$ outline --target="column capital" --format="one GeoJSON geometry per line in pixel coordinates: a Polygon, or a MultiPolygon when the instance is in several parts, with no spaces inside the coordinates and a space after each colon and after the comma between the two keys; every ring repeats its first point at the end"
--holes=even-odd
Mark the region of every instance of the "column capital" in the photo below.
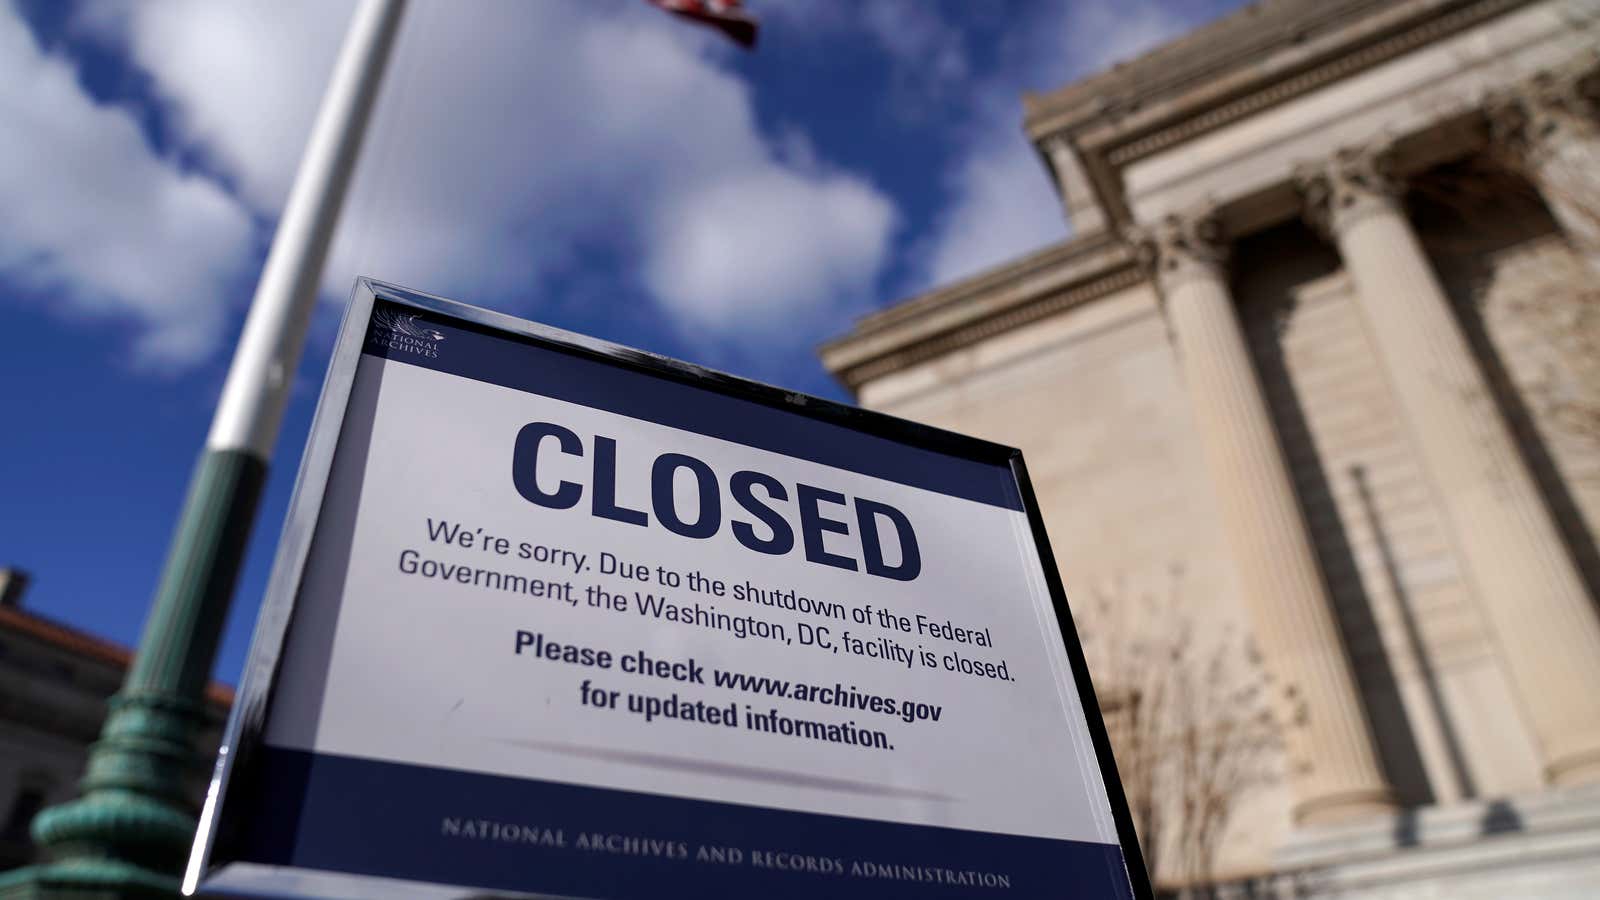
{"type": "Polygon", "coordinates": [[[1130,228],[1125,237],[1134,246],[1142,263],[1153,273],[1164,292],[1180,282],[1192,277],[1202,277],[1215,280],[1223,279],[1229,248],[1214,207],[1206,205],[1183,213],[1170,213],[1149,224],[1130,228]]]}
{"type": "Polygon", "coordinates": [[[1600,138],[1600,121],[1596,120],[1597,97],[1600,93],[1600,52],[1582,55],[1562,65],[1537,72],[1512,86],[1489,95],[1485,101],[1485,112],[1489,121],[1491,137],[1498,148],[1534,160],[1550,153],[1553,146],[1563,140],[1600,138]]]}
{"type": "Polygon", "coordinates": [[[1394,176],[1392,142],[1386,138],[1364,144],[1342,147],[1323,160],[1298,164],[1294,172],[1294,182],[1303,202],[1303,213],[1308,223],[1325,236],[1332,237],[1374,212],[1388,212],[1396,209],[1404,188],[1403,182],[1394,176]]]}

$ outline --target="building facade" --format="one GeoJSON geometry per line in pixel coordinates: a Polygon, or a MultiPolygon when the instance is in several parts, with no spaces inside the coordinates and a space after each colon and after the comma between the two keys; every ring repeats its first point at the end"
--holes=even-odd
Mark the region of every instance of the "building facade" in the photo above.
{"type": "MultiPolygon", "coordinates": [[[[29,823],[38,811],[76,797],[90,746],[99,735],[109,700],[120,686],[132,654],[126,648],[31,613],[21,603],[26,580],[17,570],[0,569],[0,871],[36,861],[36,851],[28,836],[29,823]]],[[[205,762],[214,758],[233,690],[215,682],[208,688],[207,726],[195,754],[197,802],[208,774],[205,762]]]]}
{"type": "Polygon", "coordinates": [[[1026,127],[1055,183],[1074,234],[1063,243],[867,317],[822,350],[824,362],[868,407],[1023,448],[1080,628],[1089,635],[1183,627],[1204,644],[1238,631],[1259,656],[1264,706],[1275,726],[1274,775],[1235,800],[1207,878],[1315,895],[1377,897],[1590,897],[1600,881],[1600,452],[1596,278],[1600,279],[1600,142],[1595,103],[1600,76],[1600,4],[1579,0],[1265,0],[1101,75],[1026,100],[1026,127]],[[1132,610],[1134,595],[1171,591],[1182,616],[1100,616],[1080,599],[1100,595],[1132,610]]]}

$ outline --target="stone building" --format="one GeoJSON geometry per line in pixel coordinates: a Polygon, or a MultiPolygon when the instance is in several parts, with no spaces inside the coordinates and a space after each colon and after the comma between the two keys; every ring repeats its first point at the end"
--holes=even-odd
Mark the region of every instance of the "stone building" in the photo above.
{"type": "MultiPolygon", "coordinates": [[[[1135,594],[1182,571],[1179,598],[1195,628],[1211,633],[1236,623],[1259,650],[1280,738],[1274,778],[1234,808],[1212,877],[1322,895],[1373,897],[1592,897],[1600,880],[1600,447],[1567,413],[1598,410],[1594,283],[1600,276],[1600,139],[1593,100],[1600,67],[1600,4],[1569,0],[1265,0],[1102,74],[1025,101],[1025,127],[1052,176],[1073,231],[1067,241],[866,317],[821,351],[826,365],[869,407],[1023,448],[1070,599],[1091,596],[1110,583],[1135,594]]],[[[1115,628],[1170,628],[1168,621],[1135,619],[1115,628]]]]}
{"type": "MultiPolygon", "coordinates": [[[[38,811],[76,796],[78,779],[83,773],[89,746],[98,737],[109,697],[119,688],[132,654],[126,648],[31,613],[21,604],[26,578],[14,569],[0,569],[0,871],[33,862],[35,851],[26,833],[31,820],[38,811]]],[[[207,692],[209,724],[196,760],[214,757],[233,691],[214,682],[207,692]]]]}

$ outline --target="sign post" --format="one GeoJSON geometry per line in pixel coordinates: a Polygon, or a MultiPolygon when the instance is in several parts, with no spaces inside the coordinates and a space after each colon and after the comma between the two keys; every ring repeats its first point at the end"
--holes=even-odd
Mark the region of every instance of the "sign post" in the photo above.
{"type": "Polygon", "coordinates": [[[1014,450],[750,382],[364,279],[358,283],[323,391],[247,667],[186,875],[185,891],[285,896],[866,897],[1150,897],[1149,887],[1096,703],[1019,452],[1014,450]]]}
{"type": "Polygon", "coordinates": [[[363,0],[354,14],[260,278],[203,451],[193,473],[140,644],[89,757],[78,799],[45,810],[32,822],[31,835],[51,860],[0,874],[0,898],[170,897],[194,826],[189,794],[195,741],[206,717],[203,698],[313,308],[322,266],[405,8],[405,0],[363,0]]]}

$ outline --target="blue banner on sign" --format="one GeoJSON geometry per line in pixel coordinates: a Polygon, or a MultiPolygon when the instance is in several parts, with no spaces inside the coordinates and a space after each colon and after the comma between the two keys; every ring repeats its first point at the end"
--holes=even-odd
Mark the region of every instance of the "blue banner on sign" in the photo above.
{"type": "Polygon", "coordinates": [[[1024,509],[1015,478],[1008,466],[974,461],[817,420],[658,375],[630,371],[617,365],[543,347],[538,363],[530,362],[530,346],[502,333],[481,332],[423,316],[412,309],[378,301],[364,348],[365,353],[521,391],[529,392],[949,495],[1018,511],[1024,509]]]}
{"type": "Polygon", "coordinates": [[[1086,898],[1124,900],[1131,897],[1121,851],[1116,845],[1008,835],[805,813],[393,763],[261,746],[253,763],[251,784],[263,787],[241,807],[233,857],[239,861],[506,891],[539,892],[598,898],[691,898],[749,896],[768,898],[1086,898]]]}

